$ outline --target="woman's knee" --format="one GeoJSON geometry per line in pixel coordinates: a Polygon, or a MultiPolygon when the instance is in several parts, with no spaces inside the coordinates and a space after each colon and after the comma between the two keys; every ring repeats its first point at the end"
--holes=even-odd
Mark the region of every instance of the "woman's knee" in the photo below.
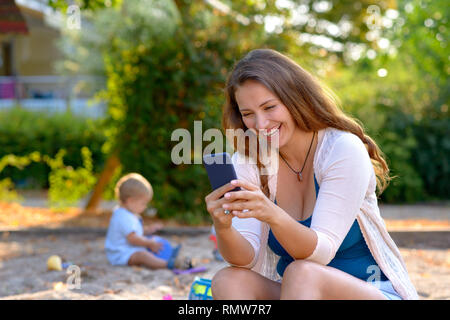
{"type": "Polygon", "coordinates": [[[239,300],[243,299],[250,300],[256,300],[260,299],[269,300],[275,300],[280,298],[281,284],[271,280],[250,269],[235,267],[227,267],[227,268],[220,270],[214,277],[212,281],[212,293],[214,299],[224,299],[239,300]]]}
{"type": "Polygon", "coordinates": [[[236,292],[237,287],[244,282],[245,275],[248,274],[249,270],[241,268],[235,267],[227,267],[222,269],[215,274],[212,280],[211,288],[214,299],[230,299],[230,295],[234,292],[236,292]]]}
{"type": "Polygon", "coordinates": [[[283,275],[283,283],[285,282],[293,285],[305,287],[306,286],[313,286],[318,288],[320,280],[319,271],[320,273],[320,265],[314,262],[302,260],[295,260],[287,266],[283,275]]]}

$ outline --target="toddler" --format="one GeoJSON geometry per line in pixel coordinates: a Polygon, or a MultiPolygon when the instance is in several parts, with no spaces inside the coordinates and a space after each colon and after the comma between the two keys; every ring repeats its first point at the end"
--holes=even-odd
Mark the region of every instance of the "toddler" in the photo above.
{"type": "Polygon", "coordinates": [[[181,245],[172,248],[167,240],[157,236],[147,237],[144,235],[155,232],[163,226],[159,224],[152,225],[144,228],[141,215],[146,209],[153,196],[153,190],[151,185],[142,175],[135,173],[131,173],[122,177],[116,184],[115,191],[119,206],[114,209],[106,236],[105,245],[106,254],[109,261],[112,265],[130,265],[143,266],[152,269],[159,269],[164,268],[175,269],[184,269],[189,267],[189,260],[182,261],[179,253],[181,245]]]}

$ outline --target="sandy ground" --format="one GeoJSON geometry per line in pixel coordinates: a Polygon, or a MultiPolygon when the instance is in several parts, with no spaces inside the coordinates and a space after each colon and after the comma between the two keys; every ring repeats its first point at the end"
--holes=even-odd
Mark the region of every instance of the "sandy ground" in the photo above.
{"type": "MultiPolygon", "coordinates": [[[[175,236],[164,235],[173,243],[183,243],[184,253],[193,258],[197,265],[205,266],[208,271],[195,274],[175,275],[169,270],[150,270],[134,267],[114,267],[109,265],[104,254],[104,235],[96,233],[40,235],[29,233],[0,233],[0,299],[161,299],[169,294],[173,299],[187,299],[191,285],[196,277],[210,278],[226,264],[214,260],[212,252],[214,245],[208,238],[208,233],[203,232],[197,235],[175,236]],[[70,289],[67,284],[70,277],[65,271],[48,271],[46,264],[48,256],[56,254],[80,267],[80,289],[70,289]]],[[[450,263],[449,232],[408,233],[400,232],[392,235],[399,247],[404,258],[412,280],[418,291],[421,299],[450,299],[450,263]]]]}
{"type": "Polygon", "coordinates": [[[0,243],[0,299],[134,299],[161,299],[168,294],[174,299],[187,299],[191,285],[195,277],[211,278],[213,274],[223,267],[224,263],[215,260],[212,253],[214,246],[207,234],[192,237],[178,236],[164,236],[173,243],[183,243],[183,254],[192,257],[194,264],[208,268],[205,272],[193,274],[176,275],[167,269],[159,270],[149,270],[145,268],[109,265],[104,252],[104,237],[94,234],[52,235],[43,237],[16,235],[10,235],[0,243]],[[68,281],[71,275],[66,270],[60,271],[47,271],[47,259],[54,253],[80,267],[81,289],[70,289],[67,284],[76,282],[68,281]]]}

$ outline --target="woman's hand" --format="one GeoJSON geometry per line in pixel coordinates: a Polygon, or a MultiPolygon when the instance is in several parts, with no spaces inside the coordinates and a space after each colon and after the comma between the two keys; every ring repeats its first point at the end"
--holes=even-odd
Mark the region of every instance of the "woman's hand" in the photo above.
{"type": "MultiPolygon", "coordinates": [[[[223,194],[234,189],[236,187],[230,183],[228,183],[212,192],[205,197],[206,207],[213,220],[214,226],[216,230],[230,228],[231,226],[233,216],[231,212],[226,215],[225,210],[222,206],[226,203],[230,203],[234,201],[225,198],[221,198],[223,194]]],[[[237,192],[235,191],[230,193],[237,192]]]]}
{"type": "Polygon", "coordinates": [[[270,224],[280,211],[280,208],[269,199],[266,196],[258,186],[243,180],[233,180],[230,184],[234,187],[241,187],[242,191],[229,192],[225,193],[224,197],[227,201],[222,204],[222,210],[230,210],[233,215],[242,218],[255,218],[259,220],[270,224]]]}

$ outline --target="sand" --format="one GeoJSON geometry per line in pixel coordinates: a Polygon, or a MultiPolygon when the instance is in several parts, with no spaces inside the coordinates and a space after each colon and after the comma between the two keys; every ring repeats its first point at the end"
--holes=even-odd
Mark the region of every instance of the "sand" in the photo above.
{"type": "MultiPolygon", "coordinates": [[[[215,260],[212,253],[214,245],[208,238],[208,232],[196,235],[176,236],[164,236],[173,243],[182,243],[185,254],[191,257],[196,264],[207,268],[206,272],[194,274],[176,275],[170,270],[151,270],[135,267],[117,267],[109,265],[104,252],[104,235],[97,233],[60,234],[50,235],[4,233],[0,235],[0,299],[89,299],[114,300],[118,299],[159,300],[169,296],[177,300],[187,299],[192,283],[196,277],[210,278],[227,264],[215,260]],[[64,260],[71,262],[80,268],[80,289],[70,287],[75,284],[66,270],[58,271],[47,271],[47,258],[55,254],[61,256],[64,260]]],[[[414,242],[406,236],[399,240],[400,250],[404,258],[412,280],[418,291],[421,299],[450,299],[450,251],[448,247],[448,235],[441,236],[436,243],[427,240],[423,243],[414,242]]],[[[419,236],[411,238],[421,240],[419,236]]]]}

